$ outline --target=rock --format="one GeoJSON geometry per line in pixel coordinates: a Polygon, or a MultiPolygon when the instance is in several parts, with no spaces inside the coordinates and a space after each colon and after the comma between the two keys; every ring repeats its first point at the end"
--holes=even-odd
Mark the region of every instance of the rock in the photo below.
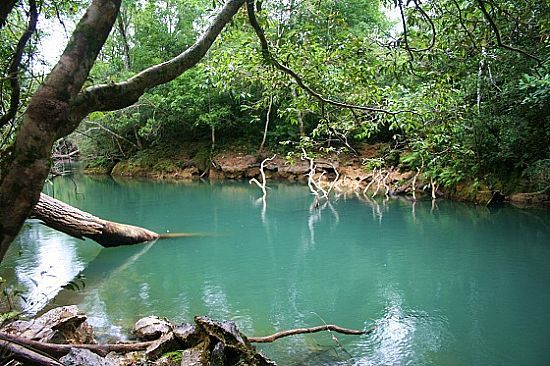
{"type": "Polygon", "coordinates": [[[509,196],[508,199],[511,203],[522,205],[546,205],[550,204],[550,195],[546,194],[536,193],[517,193],[509,196]]]}
{"type": "Polygon", "coordinates": [[[195,346],[204,340],[205,335],[200,332],[195,325],[187,323],[183,323],[172,327],[172,331],[181,344],[182,344],[183,348],[190,348],[195,346]]]}
{"type": "Polygon", "coordinates": [[[154,340],[159,338],[163,334],[170,332],[172,329],[172,324],[169,322],[156,316],[149,316],[140,319],[135,323],[134,328],[132,332],[138,339],[147,341],[148,340],[154,340]]]}
{"type": "Polygon", "coordinates": [[[197,316],[194,321],[200,329],[208,334],[210,345],[216,344],[210,356],[210,365],[238,365],[261,366],[273,366],[275,364],[256,351],[256,350],[240,332],[233,321],[219,321],[213,320],[207,317],[201,317],[197,316]]]}
{"type": "Polygon", "coordinates": [[[47,312],[38,318],[28,321],[16,321],[8,325],[4,330],[8,333],[43,342],[58,343],[95,343],[91,326],[85,322],[86,316],[74,305],[55,308],[47,312]]]}
{"type": "Polygon", "coordinates": [[[240,154],[231,154],[227,156],[216,156],[216,165],[220,168],[224,175],[227,179],[241,179],[245,176],[246,172],[249,168],[253,168],[257,163],[257,158],[256,156],[239,153],[240,154]]]}
{"type": "Polygon", "coordinates": [[[131,352],[123,354],[116,353],[111,351],[105,358],[106,361],[116,366],[134,366],[142,363],[143,357],[143,352],[131,352]]]}
{"type": "Polygon", "coordinates": [[[309,163],[304,161],[299,160],[301,161],[296,161],[296,163],[291,165],[283,166],[279,166],[278,170],[281,177],[290,178],[290,176],[294,176],[294,177],[298,178],[302,176],[305,177],[305,176],[309,171],[309,163]]]}
{"type": "Polygon", "coordinates": [[[207,317],[203,317],[197,316],[195,318],[195,322],[210,335],[210,336],[223,341],[225,346],[231,346],[235,347],[240,346],[247,346],[248,342],[244,340],[242,336],[235,323],[231,321],[219,321],[211,319],[207,317]]]}
{"type": "Polygon", "coordinates": [[[61,358],[60,361],[63,365],[68,366],[117,366],[111,359],[107,359],[100,356],[86,349],[75,348],[71,348],[70,352],[66,355],[61,358]]]}
{"type": "Polygon", "coordinates": [[[181,366],[204,366],[208,365],[208,358],[204,355],[207,355],[206,348],[202,345],[183,351],[182,355],[182,359],[181,366]]]}
{"type": "Polygon", "coordinates": [[[175,351],[182,348],[182,346],[175,335],[171,332],[164,334],[146,349],[145,353],[146,359],[151,360],[157,359],[165,353],[175,351]]]}
{"type": "Polygon", "coordinates": [[[224,366],[226,361],[225,358],[224,350],[224,346],[222,342],[218,342],[215,346],[211,353],[210,357],[210,361],[209,365],[212,366],[224,366]]]}

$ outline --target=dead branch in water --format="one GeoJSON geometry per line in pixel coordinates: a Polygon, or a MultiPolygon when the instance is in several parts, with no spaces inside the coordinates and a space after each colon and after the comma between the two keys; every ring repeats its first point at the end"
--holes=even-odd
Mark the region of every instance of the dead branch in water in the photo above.
{"type": "Polygon", "coordinates": [[[302,148],[302,153],[301,160],[309,160],[309,170],[306,175],[308,178],[308,186],[311,193],[315,196],[315,200],[314,205],[318,206],[322,197],[327,201],[329,200],[329,196],[331,192],[335,187],[340,177],[340,174],[334,164],[330,163],[330,165],[334,171],[336,175],[335,179],[329,184],[328,189],[325,190],[322,185],[322,179],[325,175],[327,171],[322,171],[320,175],[318,176],[317,181],[314,178],[316,173],[317,167],[314,161],[314,158],[309,157],[306,152],[304,148],[302,148]]]}
{"type": "Polygon", "coordinates": [[[252,343],[268,343],[273,342],[281,338],[295,335],[304,334],[315,333],[323,331],[331,331],[343,334],[352,335],[364,335],[372,333],[375,329],[373,328],[366,330],[356,330],[345,328],[335,325],[323,325],[307,328],[300,328],[282,331],[273,334],[268,336],[262,337],[249,337],[248,340],[252,343]]]}
{"type": "Polygon", "coordinates": [[[267,158],[263,160],[260,166],[260,172],[262,180],[261,184],[256,178],[253,178],[249,180],[249,184],[255,183],[262,191],[263,193],[262,199],[266,200],[265,199],[267,195],[266,186],[266,177],[264,169],[265,167],[265,163],[272,160],[276,157],[275,153],[271,158],[267,158]]]}

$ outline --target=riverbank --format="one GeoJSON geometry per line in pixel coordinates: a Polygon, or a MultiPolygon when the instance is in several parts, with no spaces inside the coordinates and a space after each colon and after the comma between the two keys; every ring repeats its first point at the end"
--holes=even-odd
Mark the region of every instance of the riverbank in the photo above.
{"type": "MultiPolygon", "coordinates": [[[[116,177],[135,177],[159,180],[197,180],[201,179],[218,180],[241,180],[260,179],[262,175],[260,171],[261,164],[266,158],[263,171],[267,182],[274,180],[317,184],[325,192],[330,189],[338,193],[356,194],[372,196],[406,196],[412,199],[445,197],[453,200],[471,202],[482,205],[506,202],[519,206],[542,205],[550,205],[550,196],[544,192],[523,192],[512,189],[506,192],[493,189],[478,181],[464,181],[452,186],[443,186],[430,178],[420,169],[412,172],[405,164],[389,167],[385,166],[383,153],[388,147],[384,144],[363,144],[358,147],[356,154],[346,153],[326,153],[304,159],[300,154],[294,154],[266,152],[259,153],[249,146],[227,146],[217,150],[211,155],[208,143],[190,143],[181,148],[162,146],[141,151],[129,158],[111,165],[97,166],[90,166],[85,169],[85,174],[109,174],[116,177]]],[[[516,184],[517,188],[526,184],[516,184]]]]}

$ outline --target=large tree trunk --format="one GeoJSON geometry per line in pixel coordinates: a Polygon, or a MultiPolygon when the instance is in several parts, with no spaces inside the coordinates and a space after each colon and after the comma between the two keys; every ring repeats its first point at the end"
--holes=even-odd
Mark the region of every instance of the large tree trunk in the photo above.
{"type": "Polygon", "coordinates": [[[60,133],[67,125],[72,103],[82,87],[116,19],[121,0],[93,0],[90,6],[75,28],[70,40],[59,61],[48,76],[43,84],[33,96],[24,114],[21,127],[17,134],[12,153],[1,174],[0,197],[0,262],[31,210],[38,200],[45,180],[50,170],[51,163],[50,159],[54,141],[61,137],[60,133]]]}
{"type": "Polygon", "coordinates": [[[155,240],[159,238],[159,234],[143,228],[109,221],[102,219],[64,203],[45,194],[41,194],[38,202],[34,207],[30,217],[39,219],[48,226],[72,236],[81,239],[85,237],[92,239],[105,247],[110,247],[134,244],[155,240]]]}
{"type": "Polygon", "coordinates": [[[77,25],[69,43],[59,61],[42,86],[34,95],[23,117],[22,125],[17,135],[13,151],[0,172],[0,262],[34,206],[38,202],[41,190],[50,168],[50,157],[54,141],[72,132],[87,115],[94,111],[105,111],[121,109],[135,103],[144,92],[153,87],[171,81],[201,60],[222,30],[243,4],[245,0],[228,0],[213,19],[210,25],[192,46],[171,60],[151,67],[123,82],[94,86],[81,90],[84,83],[95,60],[116,20],[120,6],[121,0],[93,0],[85,14],[77,25]]]}

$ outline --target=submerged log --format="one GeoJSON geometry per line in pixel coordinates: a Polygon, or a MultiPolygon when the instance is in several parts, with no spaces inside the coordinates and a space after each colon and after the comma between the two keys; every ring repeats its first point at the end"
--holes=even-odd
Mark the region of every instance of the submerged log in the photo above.
{"type": "Polygon", "coordinates": [[[152,231],[140,227],[113,222],[105,220],[83,211],[42,193],[38,202],[33,209],[30,217],[41,220],[45,225],[74,237],[81,239],[85,237],[90,238],[105,247],[111,247],[141,243],[158,239],[160,235],[152,231]]]}

